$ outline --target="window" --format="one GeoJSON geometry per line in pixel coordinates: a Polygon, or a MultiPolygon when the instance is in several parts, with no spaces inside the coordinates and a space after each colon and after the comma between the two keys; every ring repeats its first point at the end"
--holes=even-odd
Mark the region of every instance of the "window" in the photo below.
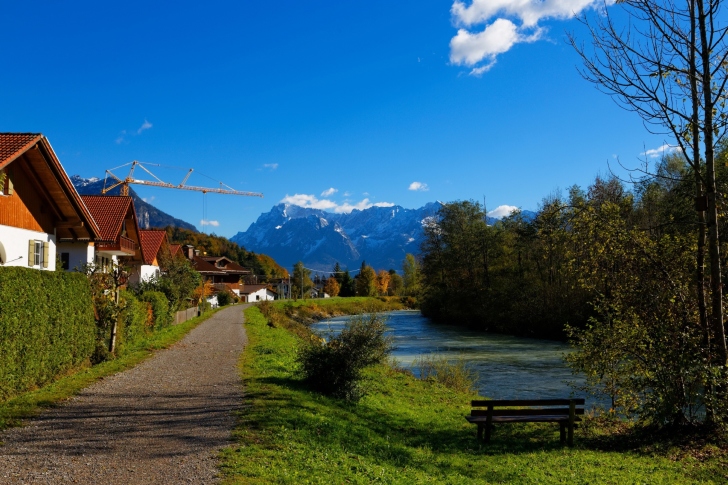
{"type": "Polygon", "coordinates": [[[36,240],[29,240],[28,259],[28,266],[34,267],[48,268],[50,246],[49,243],[36,240]]]}
{"type": "Polygon", "coordinates": [[[66,252],[62,252],[60,256],[62,269],[67,270],[71,269],[70,268],[70,253],[66,252]]]}

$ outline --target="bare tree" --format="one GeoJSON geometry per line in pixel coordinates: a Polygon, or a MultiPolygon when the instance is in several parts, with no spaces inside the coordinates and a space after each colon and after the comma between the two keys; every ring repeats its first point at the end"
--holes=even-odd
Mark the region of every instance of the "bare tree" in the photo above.
{"type": "Polygon", "coordinates": [[[585,62],[582,75],[612,97],[621,106],[640,115],[650,132],[666,134],[674,140],[694,175],[697,221],[696,284],[700,321],[705,331],[708,356],[711,362],[724,368],[728,365],[728,350],[726,346],[718,224],[718,200],[716,189],[715,148],[726,134],[727,123],[726,94],[728,47],[726,41],[727,27],[721,24],[721,0],[617,0],[617,6],[605,6],[594,21],[584,16],[580,19],[590,30],[593,49],[588,50],[571,34],[569,40],[585,62]],[[711,312],[707,313],[705,262],[706,245],[709,257],[711,312]]]}

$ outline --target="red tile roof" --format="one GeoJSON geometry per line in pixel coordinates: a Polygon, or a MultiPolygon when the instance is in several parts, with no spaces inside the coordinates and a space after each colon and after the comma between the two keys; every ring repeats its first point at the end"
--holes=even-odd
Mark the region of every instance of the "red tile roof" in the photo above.
{"type": "Polygon", "coordinates": [[[41,134],[27,133],[0,133],[0,168],[12,161],[26,151],[31,146],[38,142],[42,136],[41,134]]]}
{"type": "Polygon", "coordinates": [[[166,231],[162,230],[140,230],[140,239],[144,264],[148,265],[152,265],[163,244],[166,239],[166,231]]]}
{"type": "Polygon", "coordinates": [[[100,230],[100,241],[116,241],[121,232],[122,225],[130,206],[133,208],[132,200],[130,196],[106,196],[82,195],[81,198],[93,217],[100,230]]]}

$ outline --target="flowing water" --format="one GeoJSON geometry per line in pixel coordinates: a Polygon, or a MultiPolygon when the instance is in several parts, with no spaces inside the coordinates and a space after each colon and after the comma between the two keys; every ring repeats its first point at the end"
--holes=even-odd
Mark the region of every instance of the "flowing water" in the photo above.
{"type": "MultiPolygon", "coordinates": [[[[573,375],[562,359],[571,350],[567,344],[550,340],[533,339],[477,332],[463,327],[435,324],[416,311],[397,311],[387,313],[387,324],[394,339],[395,348],[392,354],[403,367],[410,368],[418,356],[435,353],[449,360],[462,359],[476,370],[479,376],[478,389],[480,395],[495,399],[534,399],[582,397],[587,398],[587,407],[597,403],[593,398],[573,389],[568,382],[583,383],[583,376],[573,375]]],[[[320,334],[337,333],[346,323],[349,317],[337,317],[314,324],[312,328],[320,334]]],[[[413,372],[417,375],[417,368],[411,368],[413,372]]]]}

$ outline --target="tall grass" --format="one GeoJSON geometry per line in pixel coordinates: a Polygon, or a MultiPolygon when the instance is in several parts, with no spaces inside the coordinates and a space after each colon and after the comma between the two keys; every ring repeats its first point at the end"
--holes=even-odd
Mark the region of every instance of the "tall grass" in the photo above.
{"type": "Polygon", "coordinates": [[[461,392],[470,392],[476,389],[479,378],[477,371],[467,364],[463,358],[458,358],[454,360],[449,360],[442,356],[435,354],[427,354],[419,357],[413,362],[413,367],[417,372],[422,380],[433,380],[453,390],[461,392]]]}

